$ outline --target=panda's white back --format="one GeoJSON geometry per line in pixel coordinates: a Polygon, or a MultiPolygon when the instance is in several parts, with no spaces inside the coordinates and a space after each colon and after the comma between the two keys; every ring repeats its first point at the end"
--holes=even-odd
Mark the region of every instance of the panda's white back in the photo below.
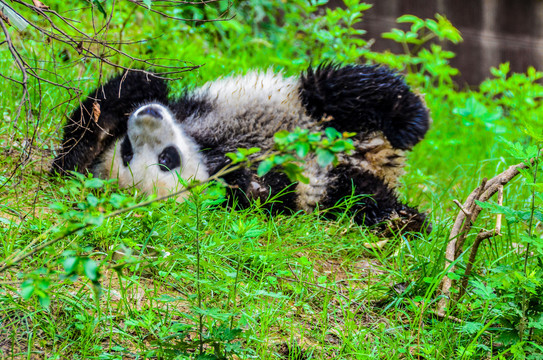
{"type": "Polygon", "coordinates": [[[195,114],[182,121],[186,133],[199,139],[203,133],[207,137],[214,137],[213,142],[222,143],[232,151],[239,147],[259,147],[263,149],[269,149],[273,144],[273,134],[282,129],[293,130],[297,127],[310,127],[315,122],[306,113],[300,98],[300,86],[298,78],[283,77],[281,73],[274,73],[269,70],[265,72],[253,71],[243,75],[224,78],[208,83],[195,91],[195,96],[209,103],[210,110],[203,114],[195,114]]]}

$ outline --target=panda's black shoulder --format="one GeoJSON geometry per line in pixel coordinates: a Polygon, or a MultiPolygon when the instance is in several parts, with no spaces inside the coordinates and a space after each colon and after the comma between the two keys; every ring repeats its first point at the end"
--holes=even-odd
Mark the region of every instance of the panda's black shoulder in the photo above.
{"type": "Polygon", "coordinates": [[[171,110],[174,114],[178,122],[182,122],[189,117],[203,117],[213,110],[213,103],[207,96],[193,93],[192,91],[187,90],[183,90],[180,96],[170,101],[169,106],[171,110]]]}

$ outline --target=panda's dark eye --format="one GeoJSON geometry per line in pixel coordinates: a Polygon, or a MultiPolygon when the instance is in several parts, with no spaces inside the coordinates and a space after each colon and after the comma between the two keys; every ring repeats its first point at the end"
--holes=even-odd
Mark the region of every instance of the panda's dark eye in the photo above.
{"type": "Polygon", "coordinates": [[[181,165],[181,160],[178,150],[173,146],[168,146],[162,151],[158,157],[158,162],[160,166],[160,171],[169,171],[175,169],[181,165]]]}
{"type": "Polygon", "coordinates": [[[128,166],[133,157],[133,149],[130,141],[128,136],[127,135],[121,145],[121,155],[124,166],[128,166]]]}

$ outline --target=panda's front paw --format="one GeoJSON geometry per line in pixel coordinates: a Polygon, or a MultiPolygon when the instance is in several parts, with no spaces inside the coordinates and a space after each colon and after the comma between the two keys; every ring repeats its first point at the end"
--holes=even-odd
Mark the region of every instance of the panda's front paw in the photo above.
{"type": "Polygon", "coordinates": [[[390,237],[400,233],[419,233],[429,235],[432,231],[432,225],[427,216],[427,214],[418,212],[416,209],[404,205],[399,209],[398,209],[379,225],[375,229],[379,235],[386,237],[390,237]]]}
{"type": "Polygon", "coordinates": [[[409,207],[404,205],[402,208],[397,211],[397,221],[401,231],[410,232],[416,232],[425,234],[429,235],[432,231],[432,225],[428,218],[427,219],[427,214],[419,212],[417,209],[409,207]]]}

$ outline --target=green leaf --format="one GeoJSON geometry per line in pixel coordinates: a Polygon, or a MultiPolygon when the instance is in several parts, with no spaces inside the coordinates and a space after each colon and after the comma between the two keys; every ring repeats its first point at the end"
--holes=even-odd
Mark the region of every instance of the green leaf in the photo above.
{"type": "Polygon", "coordinates": [[[152,1],[153,0],[142,0],[145,5],[150,9],[151,9],[152,1]]]}
{"type": "Polygon", "coordinates": [[[193,313],[201,315],[210,317],[217,320],[224,321],[228,320],[232,315],[232,313],[226,312],[219,308],[206,308],[206,309],[195,306],[192,306],[191,309],[193,313]]]}
{"type": "Polygon", "coordinates": [[[38,299],[41,306],[47,309],[49,308],[51,301],[50,297],[47,293],[43,293],[38,296],[38,299]]]}
{"type": "Polygon", "coordinates": [[[58,202],[57,202],[50,205],[49,208],[58,212],[62,212],[66,210],[66,205],[62,203],[58,202]]]}
{"type": "Polygon", "coordinates": [[[390,39],[401,43],[405,37],[405,32],[395,28],[393,28],[390,32],[386,32],[382,34],[382,37],[386,39],[390,39]]]}
{"type": "Polygon", "coordinates": [[[334,142],[334,143],[329,149],[335,153],[343,152],[351,150],[355,149],[354,148],[350,139],[346,140],[338,140],[334,142]]]}
{"type": "Polygon", "coordinates": [[[471,281],[470,283],[474,288],[474,292],[484,300],[492,300],[497,298],[497,297],[492,287],[486,285],[479,281],[471,281]]]}
{"type": "Polygon", "coordinates": [[[414,15],[409,15],[408,13],[407,15],[399,16],[401,17],[397,18],[396,22],[401,23],[411,22],[412,23],[424,23],[424,21],[418,17],[414,15]]]}
{"type": "Polygon", "coordinates": [[[281,293],[277,293],[271,292],[264,290],[258,290],[251,294],[251,296],[264,296],[272,298],[282,299],[286,299],[289,297],[281,293]]]}
{"type": "Polygon", "coordinates": [[[299,181],[300,176],[304,177],[303,176],[303,168],[295,163],[291,162],[287,163],[283,166],[282,171],[288,176],[290,180],[294,182],[299,181]]]}
{"type": "Polygon", "coordinates": [[[77,264],[78,262],[78,258],[75,256],[70,256],[63,261],[63,266],[65,270],[68,274],[70,274],[74,272],[77,264]]]}
{"type": "Polygon", "coordinates": [[[87,198],[87,202],[93,207],[95,207],[97,206],[99,202],[98,198],[97,198],[92,194],[88,194],[87,198]]]}
{"type": "Polygon", "coordinates": [[[310,143],[319,142],[320,142],[321,138],[322,137],[320,133],[312,133],[308,135],[308,140],[310,143]]]}
{"type": "Polygon", "coordinates": [[[291,180],[305,184],[309,184],[310,181],[308,177],[304,176],[302,172],[298,173],[297,173],[293,180],[292,178],[291,180]]]}
{"type": "Polygon", "coordinates": [[[328,127],[325,129],[325,133],[327,137],[331,140],[341,138],[341,134],[334,128],[330,127],[328,127]]]}
{"type": "Polygon", "coordinates": [[[465,322],[461,329],[461,332],[471,334],[475,334],[480,330],[483,328],[483,324],[476,322],[471,322],[467,321],[469,322],[465,322]]]}
{"type": "MultiPolygon", "coordinates": [[[[107,17],[107,12],[106,14],[105,10],[99,0],[92,0],[93,6],[94,4],[106,19],[107,17]]],[[[149,0],[148,0],[149,2],[151,1],[149,0]]],[[[144,1],[145,3],[145,0],[144,1]]]]}
{"type": "Polygon", "coordinates": [[[290,133],[286,130],[281,130],[277,132],[276,132],[274,136],[274,140],[277,144],[278,143],[285,141],[285,140],[290,133]]]}
{"type": "Polygon", "coordinates": [[[85,222],[88,224],[98,226],[102,225],[102,224],[104,220],[104,216],[103,215],[99,215],[97,216],[89,216],[85,217],[85,222]]]}
{"type": "Polygon", "coordinates": [[[124,203],[127,199],[125,196],[115,193],[113,194],[112,194],[109,200],[110,204],[116,208],[118,208],[117,209],[122,207],[124,203]]]}
{"type": "Polygon", "coordinates": [[[506,216],[507,221],[511,223],[515,223],[522,219],[526,218],[526,211],[523,210],[519,211],[512,208],[508,206],[504,206],[486,202],[482,202],[477,200],[474,202],[482,208],[488,210],[494,214],[502,214],[506,216]]]}
{"type": "Polygon", "coordinates": [[[103,187],[104,183],[104,181],[98,178],[93,178],[85,181],[84,186],[87,188],[99,188],[103,187]]]}
{"type": "Polygon", "coordinates": [[[303,256],[299,258],[298,259],[298,263],[303,266],[308,266],[312,264],[312,263],[307,257],[303,256]]]}
{"type": "Polygon", "coordinates": [[[535,250],[539,255],[539,256],[543,255],[543,240],[536,236],[521,235],[521,239],[523,243],[531,244],[534,248],[535,246],[535,250]]]}
{"type": "Polygon", "coordinates": [[[87,277],[92,281],[97,281],[99,277],[98,267],[95,261],[91,259],[87,259],[84,266],[84,270],[87,277]]]}
{"type": "Polygon", "coordinates": [[[452,280],[457,280],[461,279],[461,276],[453,272],[448,272],[446,276],[452,280]]]}
{"type": "Polygon", "coordinates": [[[261,151],[261,148],[257,147],[251,147],[251,148],[244,150],[246,151],[246,155],[251,155],[257,153],[261,151]]]}
{"type": "Polygon", "coordinates": [[[334,153],[326,149],[317,149],[316,154],[317,152],[317,162],[320,167],[325,167],[334,161],[335,157],[334,153]]]}
{"type": "Polygon", "coordinates": [[[27,300],[31,297],[35,290],[34,282],[31,280],[30,280],[23,282],[23,284],[21,286],[21,291],[20,293],[23,298],[23,299],[27,300]]]}
{"type": "Polygon", "coordinates": [[[300,143],[302,142],[298,143],[295,146],[296,153],[298,157],[303,158],[308,154],[310,149],[310,145],[307,143],[300,143]]]}
{"type": "Polygon", "coordinates": [[[274,162],[272,160],[268,159],[266,159],[259,164],[257,171],[257,175],[261,177],[268,173],[273,167],[274,166],[274,162]]]}
{"type": "Polygon", "coordinates": [[[438,24],[435,20],[430,19],[426,19],[425,23],[427,28],[431,31],[437,35],[440,35],[440,30],[438,24]]]}

